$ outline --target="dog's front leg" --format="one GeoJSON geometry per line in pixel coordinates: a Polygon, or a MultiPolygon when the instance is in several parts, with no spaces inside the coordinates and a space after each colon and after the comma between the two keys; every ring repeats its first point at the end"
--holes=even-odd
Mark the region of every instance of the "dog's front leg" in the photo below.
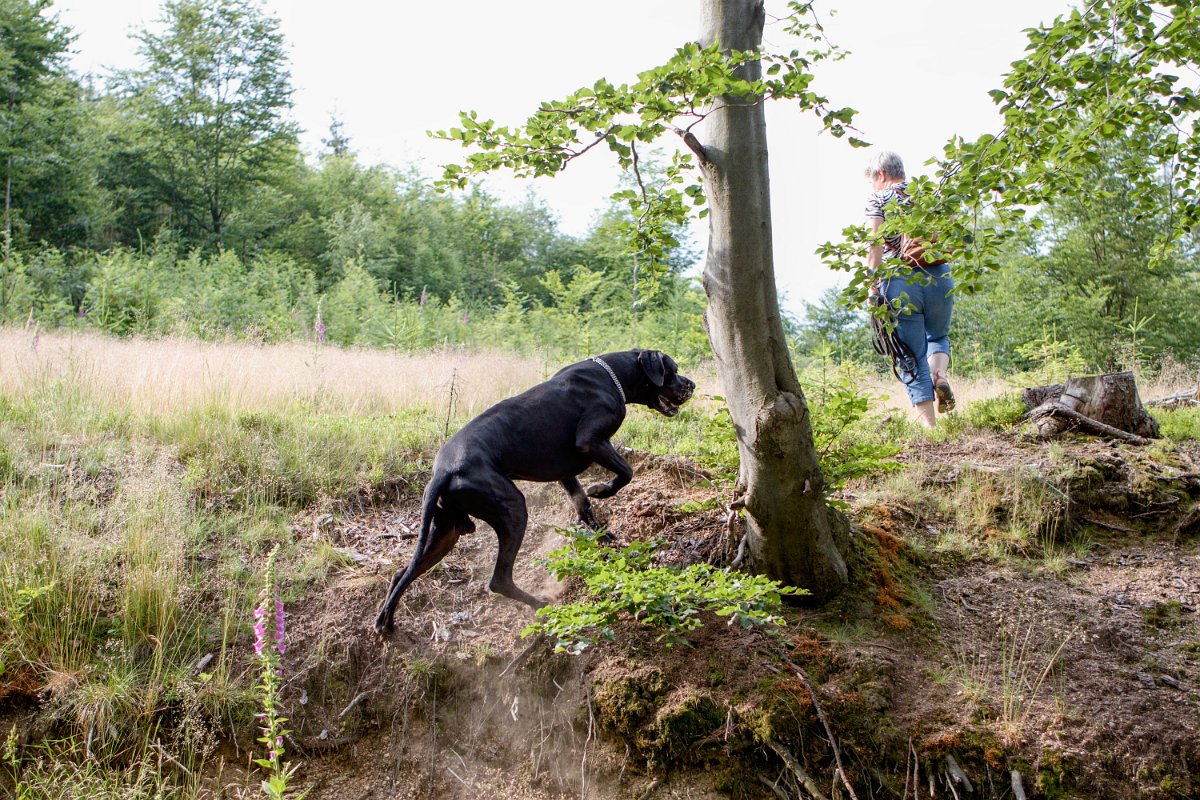
{"type": "Polygon", "coordinates": [[[614,473],[614,477],[610,481],[593,484],[587,488],[586,493],[589,497],[603,499],[611,497],[632,480],[633,470],[630,464],[620,455],[609,441],[605,440],[585,448],[585,452],[598,465],[614,473]]]}
{"type": "Polygon", "coordinates": [[[592,530],[599,530],[601,526],[596,518],[590,501],[586,493],[576,477],[570,477],[560,481],[560,485],[564,488],[572,502],[582,523],[592,530]]]}
{"type": "MultiPolygon", "coordinates": [[[[590,500],[577,478],[571,477],[560,481],[570,498],[582,523],[589,528],[595,531],[599,531],[603,529],[596,517],[590,500]]],[[[611,533],[606,532],[597,539],[603,543],[608,543],[616,540],[611,533]]]]}

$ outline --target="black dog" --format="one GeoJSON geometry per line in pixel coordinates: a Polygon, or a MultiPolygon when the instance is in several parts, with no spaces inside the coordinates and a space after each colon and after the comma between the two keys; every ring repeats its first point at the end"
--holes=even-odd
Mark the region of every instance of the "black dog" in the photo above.
{"type": "Polygon", "coordinates": [[[522,542],[527,522],[526,502],[513,480],[561,482],[583,523],[593,529],[599,528],[588,497],[609,498],[630,481],[634,472],[609,441],[626,417],[625,403],[643,404],[672,417],[691,396],[696,384],[680,375],[673,359],[656,351],[635,350],[604,355],[567,366],[545,382],[497,404],[464,426],[438,453],[423,500],[421,529],[411,565],[393,577],[390,591],[374,625],[377,632],[391,631],[396,602],[411,582],[444,559],[462,534],[476,530],[471,516],[483,520],[495,529],[499,542],[496,566],[488,588],[492,591],[539,609],[545,602],[521,590],[512,580],[513,562],[522,542]],[[612,480],[583,489],[576,477],[594,462],[615,474],[612,480]]]}

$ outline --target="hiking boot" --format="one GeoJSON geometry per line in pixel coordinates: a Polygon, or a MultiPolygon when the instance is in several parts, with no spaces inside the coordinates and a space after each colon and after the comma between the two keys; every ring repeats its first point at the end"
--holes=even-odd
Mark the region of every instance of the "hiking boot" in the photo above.
{"type": "Polygon", "coordinates": [[[954,409],[956,405],[956,401],[953,392],[947,379],[944,376],[935,382],[934,387],[935,396],[937,401],[937,413],[944,414],[954,409]]]}

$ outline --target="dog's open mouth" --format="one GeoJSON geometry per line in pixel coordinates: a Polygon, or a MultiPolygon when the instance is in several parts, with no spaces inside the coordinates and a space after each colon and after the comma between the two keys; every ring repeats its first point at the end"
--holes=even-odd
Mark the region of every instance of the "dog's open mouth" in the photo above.
{"type": "Polygon", "coordinates": [[[680,410],[680,406],[672,402],[662,395],[657,396],[656,408],[661,413],[669,417],[677,415],[680,410]]]}

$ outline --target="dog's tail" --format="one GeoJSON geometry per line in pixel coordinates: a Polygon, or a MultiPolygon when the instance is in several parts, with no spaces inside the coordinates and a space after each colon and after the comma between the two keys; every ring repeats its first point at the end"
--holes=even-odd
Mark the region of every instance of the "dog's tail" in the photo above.
{"type": "Polygon", "coordinates": [[[421,527],[415,547],[412,561],[400,583],[405,584],[412,579],[409,575],[415,568],[427,550],[432,533],[433,523],[438,501],[450,482],[451,474],[445,471],[437,471],[427,488],[423,497],[421,513],[421,527]]]}
{"type": "Polygon", "coordinates": [[[376,621],[376,631],[383,632],[391,629],[394,610],[399,598],[410,583],[418,577],[418,569],[429,546],[438,501],[452,479],[450,474],[435,470],[435,475],[426,489],[422,503],[421,526],[411,562],[403,574],[398,573],[394,576],[389,593],[376,621]]]}

